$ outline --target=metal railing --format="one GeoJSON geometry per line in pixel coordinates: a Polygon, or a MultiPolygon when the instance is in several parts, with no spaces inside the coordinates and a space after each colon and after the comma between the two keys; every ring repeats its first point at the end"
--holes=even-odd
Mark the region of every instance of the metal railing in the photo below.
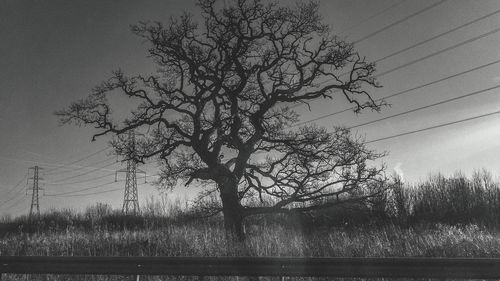
{"type": "Polygon", "coordinates": [[[146,275],[205,276],[252,276],[313,277],[394,278],[426,278],[485,279],[500,279],[500,259],[488,258],[331,258],[309,257],[55,257],[33,256],[0,256],[0,280],[2,274],[74,274],[129,275],[133,276],[146,275]]]}

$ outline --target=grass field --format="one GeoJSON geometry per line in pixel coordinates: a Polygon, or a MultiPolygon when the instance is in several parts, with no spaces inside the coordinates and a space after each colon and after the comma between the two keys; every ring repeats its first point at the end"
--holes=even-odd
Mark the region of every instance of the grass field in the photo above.
{"type": "MultiPolygon", "coordinates": [[[[315,215],[320,218],[312,222],[295,218],[279,217],[251,218],[246,223],[247,239],[243,244],[227,245],[221,218],[197,219],[178,208],[170,208],[167,214],[149,205],[141,216],[124,216],[103,204],[96,205],[81,213],[66,210],[43,213],[38,224],[29,224],[27,217],[4,218],[0,224],[0,255],[92,256],[293,256],[362,257],[500,257],[499,199],[500,195],[498,184],[483,174],[479,173],[470,179],[458,175],[448,178],[432,177],[426,182],[411,186],[400,184],[374,205],[363,208],[345,210],[335,209],[315,215]]],[[[81,277],[77,280],[121,280],[120,277],[81,277]]],[[[67,280],[68,276],[40,276],[41,280],[67,280]]],[[[1,280],[28,280],[36,277],[14,276],[10,275],[1,280]]],[[[152,277],[140,280],[164,280],[152,277]]]]}
{"type": "Polygon", "coordinates": [[[97,229],[93,231],[83,231],[76,229],[69,229],[65,231],[27,234],[10,234],[3,237],[0,242],[1,255],[91,256],[236,256],[241,255],[264,256],[323,256],[346,257],[387,257],[410,256],[437,257],[500,257],[500,233],[495,230],[487,230],[475,225],[456,226],[438,225],[403,228],[393,225],[382,226],[378,228],[350,227],[337,227],[305,232],[298,228],[263,224],[252,228],[245,243],[228,249],[224,237],[224,231],[221,224],[195,223],[169,225],[155,229],[127,230],[117,230],[97,229]]]}

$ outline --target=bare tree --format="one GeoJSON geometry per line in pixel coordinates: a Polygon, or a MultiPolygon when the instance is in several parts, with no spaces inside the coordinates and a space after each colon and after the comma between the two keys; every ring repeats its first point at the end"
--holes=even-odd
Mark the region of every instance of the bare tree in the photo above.
{"type": "Polygon", "coordinates": [[[149,54],[159,69],[154,75],[128,77],[116,70],[112,78],[95,88],[89,96],[56,113],[62,122],[93,126],[99,130],[94,137],[110,134],[118,136],[113,143],[118,153],[142,162],[149,158],[158,158],[162,168],[160,185],[174,187],[181,179],[187,186],[194,180],[217,183],[226,230],[243,240],[243,220],[246,216],[263,213],[299,211],[305,212],[352,200],[362,201],[376,193],[367,191],[370,182],[379,180],[382,169],[369,168],[369,162],[383,156],[367,149],[361,139],[352,137],[346,129],[336,128],[333,133],[314,126],[291,128],[298,120],[298,115],[290,106],[301,103],[308,106],[311,101],[321,98],[344,98],[355,106],[356,112],[367,107],[378,111],[381,104],[376,104],[365,88],[378,86],[373,76],[375,67],[355,52],[352,45],[332,35],[319,16],[317,3],[298,3],[292,8],[280,6],[276,3],[265,4],[258,0],[238,0],[223,8],[217,8],[216,0],[199,0],[198,5],[201,11],[202,24],[198,25],[190,14],[185,14],[167,24],[146,22],[133,26],[132,31],[150,43],[149,54]],[[136,108],[126,119],[114,121],[107,95],[121,92],[135,102],[136,108]],[[120,141],[128,130],[141,130],[147,134],[137,138],[138,149],[133,153],[120,141]],[[257,206],[248,203],[250,198],[258,198],[264,202],[266,197],[275,199],[274,204],[257,206]]]}

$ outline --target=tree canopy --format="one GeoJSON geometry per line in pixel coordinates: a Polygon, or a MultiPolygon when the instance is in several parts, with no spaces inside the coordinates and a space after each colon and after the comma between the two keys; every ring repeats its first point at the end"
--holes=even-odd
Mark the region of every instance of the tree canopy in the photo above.
{"type": "Polygon", "coordinates": [[[273,212],[307,211],[353,200],[364,200],[377,193],[369,187],[381,178],[382,168],[369,167],[370,162],[383,156],[366,148],[362,139],[351,136],[347,129],[334,128],[332,132],[314,125],[293,127],[300,119],[295,107],[322,98],[345,99],[355,106],[356,111],[366,108],[381,109],[368,92],[369,87],[379,87],[374,77],[375,65],[367,61],[355,51],[353,45],[333,35],[320,17],[317,2],[299,2],[293,7],[282,7],[276,2],[267,3],[257,0],[237,0],[227,7],[218,7],[215,0],[200,0],[197,5],[201,11],[201,23],[196,23],[192,15],[186,13],[164,24],[159,22],[142,22],[132,27],[132,31],[149,43],[148,53],[158,69],[153,75],[129,77],[120,71],[115,71],[112,77],[95,88],[89,96],[56,113],[62,122],[93,126],[98,130],[94,137],[109,135],[119,136],[113,142],[116,152],[141,163],[150,158],[157,158],[161,166],[160,185],[174,187],[182,181],[185,185],[197,180],[217,183],[227,229],[239,236],[243,237],[242,220],[248,215],[273,212]],[[136,107],[127,118],[115,121],[108,95],[119,93],[129,97],[136,107]],[[137,146],[134,150],[128,149],[123,138],[129,130],[139,130],[145,134],[136,139],[137,146]],[[257,198],[263,202],[272,197],[272,204],[255,205],[248,203],[257,198]]]}

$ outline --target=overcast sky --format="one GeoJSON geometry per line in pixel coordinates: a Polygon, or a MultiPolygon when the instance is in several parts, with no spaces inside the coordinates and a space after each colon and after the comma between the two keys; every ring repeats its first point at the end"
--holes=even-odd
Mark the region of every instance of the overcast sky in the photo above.
{"type": "MultiPolygon", "coordinates": [[[[40,199],[41,209],[58,208],[82,208],[96,202],[105,202],[119,208],[123,199],[123,182],[114,183],[113,171],[124,168],[104,151],[74,164],[103,169],[96,171],[84,167],[68,166],[54,170],[59,165],[75,162],[105,148],[108,140],[104,138],[90,142],[93,129],[59,125],[53,112],[88,94],[91,88],[110,76],[111,71],[119,68],[130,74],[149,73],[154,67],[146,57],[146,45],[130,32],[130,25],[145,20],[164,21],[184,10],[198,14],[193,1],[63,0],[1,0],[0,5],[0,132],[0,214],[20,214],[29,211],[30,197],[25,195],[27,169],[37,164],[45,169],[45,193],[49,195],[88,189],[70,195],[100,192],[106,193],[77,197],[45,196],[40,199]]],[[[478,67],[476,70],[387,99],[391,106],[383,109],[381,113],[365,112],[359,115],[348,112],[320,119],[315,122],[328,128],[340,125],[350,127],[500,85],[500,63],[482,66],[500,59],[500,32],[495,31],[500,25],[500,12],[376,63],[382,87],[372,91],[374,99],[384,97],[478,67]]],[[[433,6],[438,0],[327,0],[319,1],[324,19],[343,38],[356,43],[355,48],[369,60],[377,60],[479,18],[500,9],[500,0],[450,0],[433,6]],[[431,8],[412,16],[427,7],[431,8]]],[[[447,176],[459,170],[470,175],[474,170],[485,168],[498,177],[500,170],[500,114],[489,116],[421,132],[369,143],[369,148],[390,153],[384,159],[388,173],[397,172],[409,182],[423,180],[431,173],[441,172],[447,176]]],[[[500,110],[500,89],[493,89],[467,97],[352,129],[355,133],[370,141],[478,116],[500,110]]],[[[297,108],[305,121],[345,109],[348,105],[342,98],[313,102],[310,110],[304,107],[297,108]]],[[[140,185],[139,194],[141,202],[158,193],[153,186],[140,185]]],[[[142,168],[150,174],[154,174],[154,164],[142,168]]],[[[173,196],[182,196],[190,190],[180,189],[173,196]]],[[[285,5],[293,1],[279,1],[285,5]]]]}

